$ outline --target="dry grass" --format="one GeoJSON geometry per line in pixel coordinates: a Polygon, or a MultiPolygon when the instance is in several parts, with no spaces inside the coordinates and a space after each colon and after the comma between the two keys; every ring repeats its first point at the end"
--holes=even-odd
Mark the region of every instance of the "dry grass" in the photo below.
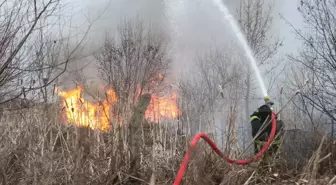
{"type": "MultiPolygon", "coordinates": [[[[161,185],[172,184],[187,147],[188,142],[190,138],[171,131],[167,125],[172,124],[148,125],[143,125],[143,136],[140,159],[141,165],[140,169],[130,169],[130,162],[129,146],[127,146],[127,126],[115,129],[108,133],[90,130],[86,128],[80,128],[60,123],[57,109],[54,107],[46,112],[38,108],[24,110],[2,116],[0,123],[0,135],[1,139],[0,154],[0,176],[2,180],[2,185],[51,184],[129,184],[151,184],[161,185]]],[[[312,166],[308,167],[302,176],[293,176],[286,174],[286,169],[274,168],[270,171],[263,171],[251,166],[236,166],[228,164],[213,153],[209,147],[202,142],[195,151],[186,174],[182,184],[194,185],[271,184],[307,184],[311,182],[326,184],[335,180],[329,171],[319,167],[334,162],[336,152],[329,150],[325,150],[328,142],[322,142],[319,150],[312,159],[312,166]]]]}

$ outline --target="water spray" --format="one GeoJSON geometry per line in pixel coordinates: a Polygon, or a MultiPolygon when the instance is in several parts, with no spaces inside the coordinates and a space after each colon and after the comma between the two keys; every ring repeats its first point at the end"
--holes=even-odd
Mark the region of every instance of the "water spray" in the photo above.
{"type": "Polygon", "coordinates": [[[259,70],[257,64],[256,60],[253,54],[252,50],[248,44],[246,39],[239,27],[237,23],[232,15],[228,9],[222,1],[223,0],[213,0],[214,4],[219,8],[222,13],[224,13],[225,17],[229,22],[233,30],[236,34],[237,38],[243,47],[245,51],[247,57],[251,63],[253,69],[254,69],[257,79],[258,79],[261,90],[264,96],[267,96],[268,94],[259,70]]]}

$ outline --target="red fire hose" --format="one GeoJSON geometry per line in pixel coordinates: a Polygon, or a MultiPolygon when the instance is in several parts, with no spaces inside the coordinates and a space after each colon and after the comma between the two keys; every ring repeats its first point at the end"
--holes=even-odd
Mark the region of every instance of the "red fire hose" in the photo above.
{"type": "Polygon", "coordinates": [[[181,182],[183,178],[183,176],[187,168],[192,149],[195,147],[200,138],[204,139],[212,148],[217,154],[228,162],[232,164],[234,163],[238,165],[246,165],[261,158],[264,153],[266,152],[269,147],[275,136],[276,128],[276,122],[275,115],[276,114],[272,113],[272,128],[270,136],[268,140],[261,150],[255,155],[245,160],[235,160],[230,158],[220,151],[220,150],[212,140],[204,133],[200,133],[196,134],[196,135],[191,142],[190,147],[186,154],[185,155],[184,159],[178,172],[175,180],[173,185],[180,185],[181,182]]]}

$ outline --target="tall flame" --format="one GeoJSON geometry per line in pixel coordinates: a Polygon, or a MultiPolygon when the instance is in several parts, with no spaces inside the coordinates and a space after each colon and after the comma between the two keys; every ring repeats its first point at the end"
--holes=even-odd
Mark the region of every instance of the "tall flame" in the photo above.
{"type": "Polygon", "coordinates": [[[176,118],[181,113],[176,103],[176,94],[174,94],[170,97],[166,97],[152,96],[152,98],[150,104],[145,113],[145,117],[150,120],[154,122],[156,122],[160,120],[162,118],[176,118]]]}
{"type": "MultiPolygon", "coordinates": [[[[74,89],[67,91],[62,91],[56,88],[55,90],[59,95],[62,99],[62,104],[65,111],[64,115],[66,119],[67,123],[72,124],[83,127],[88,127],[92,129],[98,129],[102,131],[108,131],[110,127],[111,118],[113,118],[112,111],[112,103],[118,102],[118,99],[114,90],[111,89],[107,90],[105,94],[106,96],[104,100],[97,103],[93,103],[86,100],[82,97],[83,88],[78,86],[74,89]]],[[[175,118],[181,113],[176,103],[176,93],[172,97],[161,97],[153,95],[151,99],[150,104],[148,108],[145,113],[145,118],[153,122],[157,122],[163,118],[175,118]]]]}
{"type": "Polygon", "coordinates": [[[78,126],[88,127],[92,129],[99,129],[103,131],[107,131],[110,127],[110,124],[109,124],[111,116],[110,117],[111,107],[110,109],[111,102],[116,102],[117,100],[115,92],[111,90],[106,91],[107,97],[104,101],[96,103],[92,103],[87,101],[82,97],[82,93],[83,89],[78,86],[78,88],[67,91],[61,91],[56,89],[58,93],[63,99],[63,105],[65,109],[65,115],[66,119],[69,123],[74,124],[78,126]]]}

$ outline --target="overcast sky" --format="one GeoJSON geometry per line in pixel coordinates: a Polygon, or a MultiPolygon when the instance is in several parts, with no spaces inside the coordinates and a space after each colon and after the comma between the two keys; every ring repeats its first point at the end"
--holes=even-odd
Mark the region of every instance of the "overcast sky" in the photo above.
{"type": "MultiPolygon", "coordinates": [[[[103,34],[107,31],[113,34],[120,20],[126,16],[131,17],[137,15],[144,20],[156,23],[173,38],[172,43],[174,54],[174,64],[173,66],[175,70],[186,69],[194,64],[194,58],[196,54],[214,44],[224,45],[228,45],[230,40],[234,39],[234,35],[228,23],[223,17],[218,8],[212,2],[212,0],[109,0],[68,0],[70,5],[74,6],[74,10],[80,10],[85,14],[93,18],[105,10],[100,20],[95,23],[90,35],[97,42],[103,38],[103,34]]],[[[279,54],[287,54],[291,52],[295,52],[300,46],[291,29],[284,21],[280,19],[279,13],[297,27],[300,28],[302,23],[299,12],[297,10],[298,0],[267,0],[265,1],[275,3],[275,8],[273,13],[274,19],[274,24],[273,29],[274,35],[284,39],[283,46],[279,54]]],[[[239,1],[237,0],[225,0],[225,2],[232,14],[234,14],[239,1]]],[[[80,22],[84,20],[82,14],[77,14],[75,21],[80,22]]]]}

